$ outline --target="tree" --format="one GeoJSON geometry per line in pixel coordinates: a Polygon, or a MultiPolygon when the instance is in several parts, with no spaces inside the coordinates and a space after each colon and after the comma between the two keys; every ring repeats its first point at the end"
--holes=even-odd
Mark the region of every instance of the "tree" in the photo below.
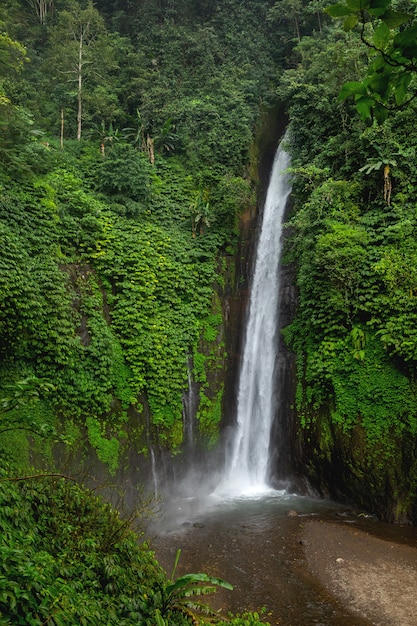
{"type": "Polygon", "coordinates": [[[67,9],[60,13],[56,27],[52,30],[51,44],[52,58],[56,68],[57,76],[59,83],[64,76],[67,84],[75,85],[75,91],[77,101],[77,140],[81,139],[85,105],[85,92],[87,84],[103,82],[103,76],[113,69],[115,62],[112,52],[114,48],[111,44],[111,39],[106,31],[103,19],[90,0],[84,10],[75,0],[71,0],[67,9]]]}
{"type": "Polygon", "coordinates": [[[28,4],[33,8],[37,15],[41,24],[45,25],[46,21],[46,17],[49,12],[53,12],[54,0],[27,0],[28,4]]]}
{"type": "Polygon", "coordinates": [[[359,82],[346,82],[339,97],[343,100],[349,97],[354,97],[357,110],[364,120],[373,117],[381,124],[386,119],[390,110],[407,106],[417,95],[417,86],[415,78],[417,71],[417,22],[412,12],[415,6],[408,2],[406,8],[410,8],[410,12],[394,10],[392,0],[346,0],[326,8],[330,16],[337,18],[344,18],[344,29],[347,31],[359,26],[361,39],[368,49],[372,57],[365,78],[359,82]]]}
{"type": "Polygon", "coordinates": [[[0,155],[3,164],[22,165],[21,148],[28,140],[28,131],[33,122],[29,113],[14,102],[12,84],[18,72],[22,70],[27,59],[26,49],[20,43],[13,39],[6,32],[0,33],[0,155]]]}
{"type": "Polygon", "coordinates": [[[273,5],[269,11],[268,17],[270,21],[279,21],[290,22],[294,29],[294,34],[297,40],[301,41],[300,23],[303,13],[303,6],[301,0],[281,0],[273,5]]]}

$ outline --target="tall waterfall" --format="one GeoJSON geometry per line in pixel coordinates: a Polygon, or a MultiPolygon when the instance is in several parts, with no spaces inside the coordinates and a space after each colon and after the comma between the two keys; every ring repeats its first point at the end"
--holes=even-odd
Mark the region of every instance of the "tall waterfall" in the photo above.
{"type": "Polygon", "coordinates": [[[289,166],[289,156],[280,145],[275,156],[263,212],[261,230],[258,241],[249,308],[243,357],[240,373],[237,403],[237,423],[228,459],[225,477],[217,491],[229,493],[233,495],[249,492],[263,491],[267,486],[268,461],[271,429],[275,410],[276,366],[278,339],[279,285],[279,267],[282,248],[282,225],[285,208],[291,189],[289,176],[286,171],[289,166]]]}

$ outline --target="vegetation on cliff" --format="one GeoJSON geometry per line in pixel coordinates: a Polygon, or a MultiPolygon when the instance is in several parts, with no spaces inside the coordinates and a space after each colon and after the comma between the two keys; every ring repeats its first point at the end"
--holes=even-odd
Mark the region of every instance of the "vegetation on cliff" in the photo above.
{"type": "MultiPolygon", "coordinates": [[[[224,287],[219,271],[220,255],[233,253],[239,214],[254,203],[253,184],[245,173],[259,106],[274,97],[272,81],[277,51],[270,41],[276,36],[270,24],[258,19],[268,8],[261,2],[201,4],[186,1],[165,5],[150,1],[139,7],[110,2],[63,0],[56,3],[9,0],[1,5],[1,159],[0,226],[1,230],[0,387],[4,396],[20,381],[41,379],[54,387],[42,387],[36,429],[47,427],[68,444],[87,438],[113,474],[119,464],[120,441],[126,438],[127,411],[133,412],[139,447],[151,439],[175,450],[182,443],[182,397],[190,376],[201,386],[200,437],[211,442],[218,431],[222,386],[209,390],[207,379],[210,368],[224,367],[225,357],[216,289],[224,287]]],[[[6,429],[0,446],[7,455],[25,447],[23,430],[6,429]]],[[[18,404],[8,415],[10,425],[33,420],[31,411],[18,404]]]]}
{"type": "MultiPolygon", "coordinates": [[[[216,440],[221,413],[222,383],[212,372],[224,366],[225,355],[217,290],[225,288],[221,271],[223,255],[233,256],[239,215],[254,204],[254,186],[247,172],[259,108],[275,100],[274,79],[279,50],[273,43],[278,37],[266,17],[268,5],[260,1],[196,2],[192,1],[127,3],[118,1],[64,0],[47,1],[5,0],[0,7],[0,392],[1,529],[0,622],[7,624],[189,624],[193,593],[209,591],[216,582],[203,575],[173,584],[160,570],[149,551],[106,504],[64,480],[32,477],[31,464],[53,471],[55,465],[62,467],[70,451],[80,463],[93,450],[111,475],[126,468],[128,445],[146,456],[149,442],[178,451],[183,439],[182,397],[190,378],[200,385],[199,435],[208,446],[216,440]]],[[[259,624],[256,614],[232,620],[234,624],[259,624]]]]}
{"type": "MultiPolygon", "coordinates": [[[[390,57],[380,55],[398,40],[396,32],[415,31],[415,3],[392,3],[391,9],[401,8],[404,25],[391,31],[384,22],[389,2],[380,2],[379,12],[371,14],[373,22],[364,26],[369,41],[376,43],[378,28],[384,32],[387,40],[378,39],[382,52],[360,43],[360,34],[339,20],[319,36],[304,36],[294,51],[293,67],[284,72],[278,92],[288,102],[292,133],[291,147],[294,173],[293,252],[297,260],[298,308],[295,321],[284,332],[298,356],[297,407],[305,446],[303,460],[309,467],[310,476],[317,487],[340,497],[349,497],[390,520],[415,519],[416,483],[417,390],[416,385],[416,237],[417,219],[415,197],[416,104],[412,96],[404,107],[397,93],[397,75],[382,94],[377,83],[385,66],[378,58],[386,61],[390,75],[390,57]],[[368,107],[361,107],[360,84],[367,90],[368,107]],[[372,110],[385,111],[372,117],[372,110]],[[403,17],[406,10],[411,11],[407,20],[403,17]],[[368,76],[375,76],[370,86],[368,76]]],[[[410,68],[408,84],[411,94],[415,88],[415,75],[410,68]]],[[[349,15],[356,17],[356,2],[347,2],[349,15]]],[[[346,16],[346,5],[330,12],[346,16]]]]}

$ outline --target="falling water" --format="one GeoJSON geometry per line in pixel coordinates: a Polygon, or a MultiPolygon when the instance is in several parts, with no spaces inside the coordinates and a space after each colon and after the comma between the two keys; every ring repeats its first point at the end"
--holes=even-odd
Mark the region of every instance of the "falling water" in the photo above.
{"type": "Polygon", "coordinates": [[[153,483],[154,492],[154,496],[157,497],[159,496],[159,479],[156,464],[155,454],[152,445],[148,448],[150,449],[151,461],[151,467],[153,483]]]}
{"type": "Polygon", "coordinates": [[[192,378],[192,360],[190,356],[187,361],[187,366],[188,388],[183,395],[183,430],[185,444],[188,448],[189,452],[193,450],[194,438],[194,421],[196,409],[196,400],[197,398],[194,389],[194,384],[192,378]]]}
{"type": "Polygon", "coordinates": [[[267,488],[267,477],[270,435],[274,415],[275,403],[274,399],[276,378],[275,365],[277,354],[277,339],[280,284],[279,283],[279,266],[282,244],[281,238],[283,217],[287,201],[291,188],[289,176],[286,171],[289,166],[289,156],[280,145],[276,153],[264,207],[261,230],[257,247],[256,259],[251,292],[243,358],[240,374],[237,404],[237,423],[225,478],[217,490],[234,494],[263,491],[267,488]]]}

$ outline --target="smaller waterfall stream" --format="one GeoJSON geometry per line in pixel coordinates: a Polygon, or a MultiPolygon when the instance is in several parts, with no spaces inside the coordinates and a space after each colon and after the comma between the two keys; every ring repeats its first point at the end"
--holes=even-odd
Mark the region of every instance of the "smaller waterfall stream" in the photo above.
{"type": "Polygon", "coordinates": [[[198,397],[195,391],[195,384],[192,379],[192,358],[189,356],[187,360],[187,367],[188,389],[183,394],[183,428],[184,442],[189,454],[192,454],[194,446],[194,429],[195,415],[197,408],[198,397]]]}
{"type": "Polygon", "coordinates": [[[276,379],[275,362],[276,364],[279,299],[279,270],[282,242],[282,223],[286,205],[291,189],[289,176],[286,171],[289,166],[289,156],[280,145],[275,156],[264,206],[261,230],[258,241],[243,356],[240,374],[237,404],[237,422],[224,479],[216,491],[233,495],[263,491],[267,488],[268,463],[271,427],[274,418],[276,379]]]}

